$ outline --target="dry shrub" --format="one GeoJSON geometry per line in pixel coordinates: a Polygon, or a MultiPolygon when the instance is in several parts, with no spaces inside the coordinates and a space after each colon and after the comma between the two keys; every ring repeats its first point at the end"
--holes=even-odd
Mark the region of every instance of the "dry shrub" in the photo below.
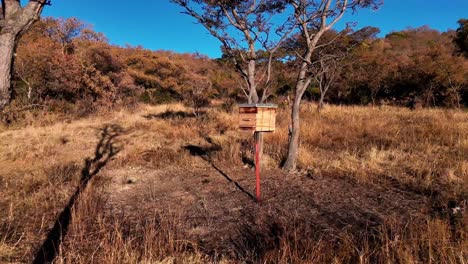
{"type": "Polygon", "coordinates": [[[11,174],[5,177],[5,185],[8,189],[0,188],[0,195],[5,198],[0,201],[0,211],[8,213],[0,217],[0,262],[6,263],[13,262],[29,262],[31,257],[34,256],[38,240],[43,238],[44,233],[48,228],[48,223],[52,223],[67,201],[78,178],[80,167],[74,163],[66,163],[64,164],[57,164],[36,172],[31,172],[11,174]]]}
{"type": "Polygon", "coordinates": [[[277,238],[280,242],[276,248],[266,253],[259,263],[409,263],[464,263],[468,255],[466,240],[457,239],[450,230],[450,225],[446,220],[428,219],[424,222],[414,222],[405,226],[391,221],[375,229],[364,231],[360,234],[352,234],[344,231],[333,239],[325,239],[317,234],[304,239],[300,236],[305,231],[296,226],[289,225],[283,226],[284,234],[291,234],[277,238]]]}
{"type": "MultiPolygon", "coordinates": [[[[440,190],[455,191],[459,194],[463,193],[462,188],[467,188],[468,179],[464,162],[466,158],[468,120],[465,113],[457,111],[433,109],[417,111],[412,111],[403,108],[387,107],[376,108],[362,107],[345,107],[329,106],[320,115],[312,114],[307,105],[302,108],[302,121],[299,163],[300,168],[305,169],[312,168],[320,173],[340,175],[347,177],[351,176],[360,181],[373,182],[389,179],[408,185],[420,192],[427,192],[431,190],[440,190]]],[[[275,142],[284,142],[285,133],[280,126],[278,135],[283,135],[275,142]]]]}
{"type": "Polygon", "coordinates": [[[73,180],[77,181],[76,180],[79,175],[80,169],[81,169],[79,165],[74,163],[67,163],[69,164],[64,164],[54,165],[46,171],[47,179],[50,184],[56,186],[60,186],[60,185],[72,182],[73,180]]]}
{"type": "MultiPolygon", "coordinates": [[[[208,255],[194,243],[184,239],[184,234],[180,233],[180,220],[177,214],[153,212],[150,220],[141,220],[125,221],[125,215],[109,217],[96,212],[96,202],[92,204],[80,206],[75,213],[78,217],[74,220],[73,227],[58,260],[76,263],[103,262],[108,263],[151,263],[168,260],[185,263],[212,263],[216,262],[237,263],[241,262],[266,263],[427,263],[464,263],[468,253],[466,240],[457,240],[451,232],[449,223],[443,220],[429,219],[424,222],[415,222],[405,226],[398,223],[390,222],[378,227],[355,235],[344,230],[332,239],[322,231],[301,224],[297,222],[278,219],[274,216],[260,215],[237,231],[233,236],[232,254],[220,255],[216,252],[212,252],[208,255]],[[85,224],[82,216],[87,216],[85,224]]],[[[81,204],[89,202],[82,200],[81,204]]],[[[93,201],[98,201],[94,196],[93,201]]]]}
{"type": "Polygon", "coordinates": [[[168,147],[158,147],[160,148],[149,149],[142,151],[129,153],[127,156],[120,158],[116,161],[118,165],[123,167],[128,166],[139,166],[151,168],[163,168],[167,166],[178,165],[185,165],[189,158],[188,154],[181,149],[176,149],[168,147]]]}
{"type": "Polygon", "coordinates": [[[227,99],[222,101],[221,106],[220,106],[222,110],[228,113],[234,113],[237,109],[237,104],[235,100],[230,98],[227,99]]]}
{"type": "Polygon", "coordinates": [[[244,141],[240,138],[234,135],[228,135],[226,136],[214,136],[209,138],[211,146],[207,148],[208,152],[210,158],[218,162],[227,162],[238,165],[242,164],[242,144],[244,141]]]}
{"type": "Polygon", "coordinates": [[[44,126],[51,125],[57,122],[62,120],[64,118],[62,114],[57,112],[51,112],[50,107],[43,105],[39,105],[23,106],[15,102],[11,102],[13,103],[9,105],[0,113],[0,130],[15,129],[20,129],[26,126],[44,126]]]}
{"type": "Polygon", "coordinates": [[[373,257],[380,262],[388,260],[393,263],[462,263],[466,258],[468,253],[466,249],[467,244],[466,240],[457,238],[457,235],[453,233],[451,225],[448,221],[439,219],[428,219],[424,222],[420,223],[416,221],[407,225],[402,227],[400,223],[390,222],[380,228],[376,238],[376,243],[372,244],[374,252],[370,251],[366,253],[372,261],[373,257]]]}
{"type": "Polygon", "coordinates": [[[141,212],[145,214],[150,214],[151,218],[128,218],[124,212],[115,212],[111,214],[106,213],[106,194],[108,190],[99,184],[92,184],[81,197],[73,212],[72,221],[68,235],[61,248],[60,253],[56,260],[57,263],[65,262],[70,263],[152,263],[177,259],[184,259],[194,261],[190,263],[206,263],[206,258],[198,253],[194,245],[184,239],[184,235],[179,232],[177,214],[169,214],[162,212],[141,212]]]}
{"type": "MultiPolygon", "coordinates": [[[[381,188],[393,188],[405,193],[416,193],[436,208],[420,208],[428,218],[404,225],[390,222],[355,233],[344,230],[338,234],[316,229],[301,222],[275,217],[274,212],[251,221],[251,225],[235,231],[238,237],[232,254],[223,255],[218,252],[206,252],[194,241],[187,241],[180,213],[162,208],[157,211],[140,210],[137,215],[127,215],[126,210],[108,202],[109,189],[102,176],[95,178],[74,209],[72,224],[56,262],[75,263],[136,263],[175,262],[192,263],[222,262],[299,263],[463,263],[467,258],[466,217],[465,208],[468,185],[468,166],[466,155],[468,148],[468,119],[465,112],[439,109],[410,110],[391,107],[374,108],[327,106],[319,116],[315,112],[315,106],[305,105],[302,110],[302,137],[300,145],[299,167],[315,176],[330,177],[381,188]],[[451,213],[454,209],[460,212],[456,221],[451,213]]],[[[29,262],[38,246],[75,189],[83,160],[94,153],[96,145],[95,131],[104,123],[117,123],[130,132],[124,136],[124,149],[105,168],[131,171],[135,166],[147,169],[169,170],[171,165],[182,167],[189,173],[196,165],[203,169],[212,169],[209,164],[192,155],[185,147],[195,146],[203,150],[212,162],[227,167],[240,167],[247,161],[253,162],[253,136],[236,132],[237,114],[233,109],[229,112],[214,108],[196,118],[192,116],[158,116],[162,113],[182,112],[190,114],[189,110],[180,105],[141,106],[132,110],[110,111],[68,122],[62,122],[52,114],[27,112],[31,119],[20,131],[11,126],[0,133],[0,212],[7,212],[0,215],[0,262],[29,262]]],[[[270,159],[270,167],[279,167],[286,154],[289,114],[284,108],[278,113],[277,132],[266,134],[264,154],[270,159]]],[[[141,199],[141,208],[151,200],[141,199]]]]}

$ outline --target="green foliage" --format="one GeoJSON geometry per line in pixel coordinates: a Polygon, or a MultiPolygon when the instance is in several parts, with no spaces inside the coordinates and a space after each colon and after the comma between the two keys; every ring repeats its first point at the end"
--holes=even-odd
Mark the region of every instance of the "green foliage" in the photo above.
{"type": "Polygon", "coordinates": [[[314,86],[309,86],[307,90],[306,91],[306,97],[308,97],[312,99],[317,100],[318,97],[319,99],[320,93],[320,89],[318,87],[314,86]]]}

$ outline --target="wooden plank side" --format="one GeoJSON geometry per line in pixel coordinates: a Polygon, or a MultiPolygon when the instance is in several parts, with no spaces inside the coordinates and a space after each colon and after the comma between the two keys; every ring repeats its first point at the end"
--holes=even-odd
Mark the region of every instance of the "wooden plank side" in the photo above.
{"type": "Polygon", "coordinates": [[[258,120],[256,114],[240,114],[239,117],[239,121],[254,121],[254,122],[258,120]]]}
{"type": "Polygon", "coordinates": [[[245,127],[249,127],[251,128],[256,126],[256,114],[254,113],[251,114],[247,113],[243,113],[239,115],[239,127],[241,128],[245,127]]]}
{"type": "Polygon", "coordinates": [[[247,113],[256,113],[258,112],[258,108],[254,107],[241,107],[239,108],[239,112],[240,114],[247,113]]]}
{"type": "Polygon", "coordinates": [[[255,122],[240,122],[239,125],[240,128],[250,127],[251,128],[255,128],[256,126],[255,122]]]}

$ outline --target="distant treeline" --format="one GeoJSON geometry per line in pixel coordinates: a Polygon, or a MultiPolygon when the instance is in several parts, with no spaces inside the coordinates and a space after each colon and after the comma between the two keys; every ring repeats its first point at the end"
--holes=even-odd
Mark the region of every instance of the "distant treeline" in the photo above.
{"type": "MultiPolygon", "coordinates": [[[[122,47],[111,45],[103,34],[93,31],[91,27],[74,18],[68,19],[45,18],[37,23],[21,38],[14,64],[14,83],[15,99],[13,107],[38,105],[53,109],[88,113],[99,107],[111,107],[115,105],[128,105],[140,101],[148,103],[158,103],[176,100],[184,102],[197,108],[206,105],[212,98],[231,98],[231,100],[243,101],[243,93],[239,86],[239,78],[227,58],[211,59],[199,54],[179,54],[167,51],[153,51],[138,47],[122,47]]],[[[378,38],[379,29],[370,27],[355,31],[329,32],[322,40],[322,44],[316,53],[317,76],[322,76],[330,86],[325,98],[326,102],[341,104],[384,104],[453,107],[468,106],[468,97],[467,20],[460,20],[460,29],[456,31],[441,32],[425,27],[390,33],[383,38],[378,38]],[[332,45],[326,45],[328,40],[335,40],[332,45]]],[[[294,50],[302,41],[297,37],[292,37],[284,45],[275,62],[270,90],[270,101],[280,101],[290,95],[296,77],[292,62],[300,57],[294,50]]],[[[320,97],[319,80],[309,86],[307,96],[311,101],[320,97]]]]}

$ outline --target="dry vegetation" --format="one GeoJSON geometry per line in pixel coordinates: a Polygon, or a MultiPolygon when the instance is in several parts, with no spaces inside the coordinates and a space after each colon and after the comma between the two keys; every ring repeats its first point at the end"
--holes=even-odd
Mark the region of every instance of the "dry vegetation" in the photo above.
{"type": "Polygon", "coordinates": [[[204,263],[209,262],[312,263],[466,263],[468,252],[466,201],[468,186],[468,113],[457,110],[411,110],[392,107],[371,108],[329,106],[318,116],[313,105],[307,105],[302,108],[303,123],[300,153],[300,173],[288,174],[278,169],[286,152],[288,117],[285,110],[279,113],[278,131],[266,137],[263,177],[263,203],[257,204],[249,197],[254,189],[250,135],[236,131],[236,111],[216,107],[195,118],[181,105],[141,106],[135,108],[72,121],[58,121],[56,116],[33,117],[27,127],[2,128],[0,135],[0,263],[27,262],[41,259],[42,254],[36,254],[40,248],[57,248],[57,253],[46,256],[58,263],[204,263]]]}

